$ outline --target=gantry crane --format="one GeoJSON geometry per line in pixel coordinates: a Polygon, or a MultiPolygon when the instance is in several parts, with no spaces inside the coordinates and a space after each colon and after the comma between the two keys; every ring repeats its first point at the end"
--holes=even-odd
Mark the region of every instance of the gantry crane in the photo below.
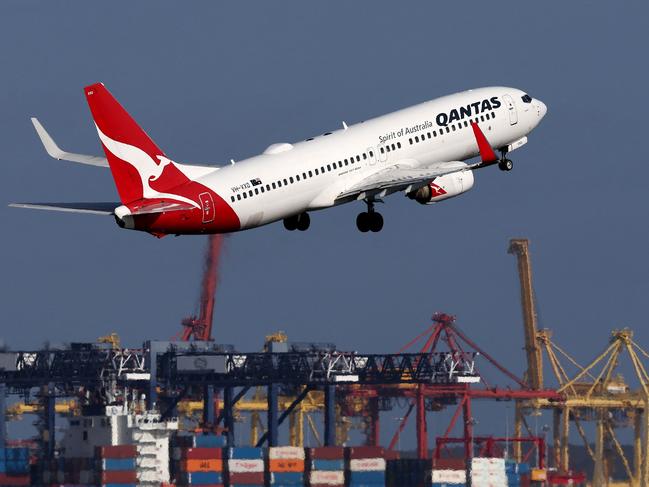
{"type": "MultiPolygon", "coordinates": [[[[553,464],[561,473],[569,473],[569,437],[571,420],[584,443],[585,448],[595,465],[593,476],[594,485],[601,486],[609,485],[610,464],[613,456],[617,455],[622,462],[628,481],[627,485],[643,487],[649,487],[649,419],[647,414],[649,399],[649,376],[641,359],[649,359],[649,354],[633,340],[633,333],[630,329],[614,330],[605,351],[586,366],[581,366],[570,354],[553,342],[551,330],[538,330],[532,282],[531,262],[529,252],[529,241],[525,239],[511,239],[508,252],[517,255],[525,333],[525,346],[527,357],[527,380],[531,388],[543,387],[543,351],[545,353],[558,385],[557,391],[565,398],[561,402],[551,401],[541,398],[517,401],[515,435],[520,438],[526,412],[548,409],[553,411],[553,464]],[[634,453],[633,464],[626,458],[615,432],[616,428],[626,426],[625,419],[632,424],[634,431],[634,453]],[[633,392],[626,384],[617,369],[625,351],[641,386],[633,392]],[[587,421],[594,421],[597,425],[594,451],[582,425],[587,421]]],[[[520,451],[515,449],[516,458],[520,458],[520,451]]]]}

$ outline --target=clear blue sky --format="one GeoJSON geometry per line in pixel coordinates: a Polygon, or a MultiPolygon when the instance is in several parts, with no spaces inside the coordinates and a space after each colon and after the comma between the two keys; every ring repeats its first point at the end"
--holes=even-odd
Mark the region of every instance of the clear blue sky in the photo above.
{"type": "MultiPolygon", "coordinates": [[[[334,341],[341,349],[393,352],[423,329],[435,309],[457,314],[464,330],[518,374],[524,370],[520,310],[514,258],[505,253],[510,236],[530,237],[542,324],[553,329],[559,342],[584,362],[603,348],[611,328],[631,325],[641,343],[649,345],[647,318],[649,230],[647,226],[647,125],[649,70],[646,60],[648,5],[644,2],[550,2],[538,9],[521,2],[276,2],[79,2],[54,3],[19,0],[0,4],[0,134],[3,170],[0,185],[3,201],[109,201],[118,198],[108,170],[54,161],[45,154],[28,120],[36,114],[66,150],[99,154],[100,147],[82,91],[83,85],[102,80],[164,150],[178,161],[225,162],[259,153],[270,143],[298,140],[425,100],[471,87],[505,85],[522,88],[547,103],[549,113],[523,149],[512,153],[516,169],[507,175],[494,168],[476,173],[476,187],[466,195],[435,206],[422,206],[395,194],[381,208],[386,224],[380,234],[360,234],[353,223],[361,203],[313,214],[309,232],[286,232],[280,223],[230,236],[226,242],[216,310],[216,339],[244,350],[259,349],[265,334],[282,328],[294,341],[334,341]]],[[[45,341],[85,341],[115,330],[131,346],[150,338],[166,339],[177,333],[181,318],[196,309],[205,239],[201,236],[157,239],[142,233],[121,230],[108,218],[9,209],[0,204],[2,228],[0,302],[3,312],[2,337],[15,348],[38,347],[45,341]]]]}

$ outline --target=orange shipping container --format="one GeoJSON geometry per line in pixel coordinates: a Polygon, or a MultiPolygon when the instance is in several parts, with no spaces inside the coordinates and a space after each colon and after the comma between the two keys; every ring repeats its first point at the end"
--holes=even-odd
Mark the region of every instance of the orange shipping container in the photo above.
{"type": "Polygon", "coordinates": [[[181,469],[186,472],[223,472],[223,460],[217,459],[189,459],[181,462],[181,469]]]}
{"type": "Polygon", "coordinates": [[[270,459],[269,462],[269,470],[272,472],[304,472],[304,468],[305,464],[304,460],[276,459],[270,459]]]}

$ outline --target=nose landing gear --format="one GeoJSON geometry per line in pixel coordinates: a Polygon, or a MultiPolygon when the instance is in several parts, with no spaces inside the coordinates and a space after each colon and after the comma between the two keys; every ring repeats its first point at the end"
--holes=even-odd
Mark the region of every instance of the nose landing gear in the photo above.
{"type": "Polygon", "coordinates": [[[498,164],[499,169],[503,171],[511,171],[513,168],[513,163],[510,159],[506,158],[507,150],[503,149],[499,152],[501,152],[501,156],[500,160],[498,164]]]}
{"type": "Polygon", "coordinates": [[[384,223],[382,215],[374,210],[374,201],[366,201],[368,208],[368,212],[362,212],[357,216],[356,223],[358,230],[364,233],[369,231],[374,232],[379,232],[383,227],[383,223],[384,223]]]}

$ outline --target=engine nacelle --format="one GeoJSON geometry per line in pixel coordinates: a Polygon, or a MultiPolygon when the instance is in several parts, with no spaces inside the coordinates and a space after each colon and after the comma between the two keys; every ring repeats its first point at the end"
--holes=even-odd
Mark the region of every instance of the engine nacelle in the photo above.
{"type": "Polygon", "coordinates": [[[408,197],[415,200],[421,204],[432,204],[461,194],[471,189],[474,184],[474,179],[473,172],[469,170],[444,175],[436,178],[427,185],[407,194],[408,197]]]}

